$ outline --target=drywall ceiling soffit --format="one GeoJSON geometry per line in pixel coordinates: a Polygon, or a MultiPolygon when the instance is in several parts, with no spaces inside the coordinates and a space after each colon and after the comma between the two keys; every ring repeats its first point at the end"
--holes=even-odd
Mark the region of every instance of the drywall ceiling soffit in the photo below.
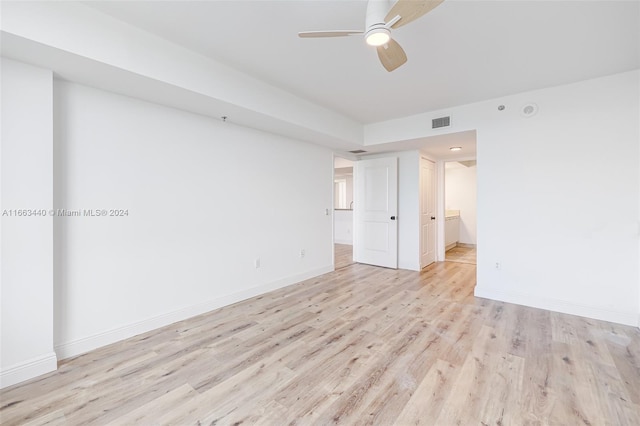
{"type": "Polygon", "coordinates": [[[362,144],[362,125],[351,119],[208,58],[129,25],[93,9],[74,2],[12,2],[3,4],[1,53],[5,57],[53,70],[56,77],[205,115],[236,124],[345,151],[359,148],[362,144]]]}
{"type": "Polygon", "coordinates": [[[640,3],[633,1],[467,1],[447,0],[423,18],[394,31],[393,36],[403,47],[409,58],[408,63],[391,73],[386,72],[379,64],[374,50],[366,46],[360,37],[321,39],[299,39],[297,33],[304,30],[340,29],[358,29],[364,26],[366,0],[342,1],[238,1],[86,2],[89,6],[197,52],[223,62],[265,81],[366,124],[447,108],[640,68],[640,3]]]}
{"type": "Polygon", "coordinates": [[[271,117],[258,111],[254,111],[161,81],[148,78],[132,72],[49,47],[0,31],[2,39],[2,56],[11,59],[54,70],[57,80],[74,82],[120,94],[222,120],[221,116],[228,116],[227,124],[231,126],[237,125],[316,144],[339,150],[357,149],[359,144],[343,140],[271,117]]]}
{"type": "MultiPolygon", "coordinates": [[[[163,41],[226,64],[238,71],[274,87],[280,87],[287,100],[292,95],[333,111],[340,116],[355,118],[353,123],[372,123],[526,91],[623,71],[639,67],[640,3],[632,2],[463,2],[448,0],[428,15],[393,33],[409,53],[409,63],[393,73],[387,73],[357,37],[344,40],[301,40],[294,35],[304,29],[327,28],[327,21],[348,29],[362,20],[366,2],[358,0],[347,2],[342,1],[130,2],[86,2],[87,10],[158,37],[163,41]]],[[[298,139],[321,144],[343,152],[363,147],[372,154],[384,150],[423,149],[435,157],[451,158],[428,138],[374,146],[363,146],[363,137],[354,126],[350,136],[341,139],[303,124],[295,124],[269,115],[268,111],[245,111],[233,102],[226,106],[233,111],[231,122],[298,139]]],[[[109,88],[122,83],[121,69],[113,75],[90,72],[80,78],[65,59],[60,65],[69,67],[61,75],[121,93],[131,94],[131,88],[109,88]]],[[[210,109],[208,114],[215,117],[224,113],[189,94],[181,102],[183,110],[210,109]]],[[[287,103],[279,98],[272,105],[287,103]]],[[[3,54],[6,44],[3,36],[3,54]]],[[[177,98],[171,94],[164,98],[177,98]]]]}

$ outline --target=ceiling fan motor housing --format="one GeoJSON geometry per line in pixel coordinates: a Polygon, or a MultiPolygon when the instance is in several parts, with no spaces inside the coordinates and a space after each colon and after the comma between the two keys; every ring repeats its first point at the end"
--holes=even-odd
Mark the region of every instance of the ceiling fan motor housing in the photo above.
{"type": "Polygon", "coordinates": [[[383,24],[376,24],[368,28],[365,34],[365,39],[368,45],[379,46],[384,44],[388,42],[390,38],[390,30],[383,24]]]}
{"type": "Polygon", "coordinates": [[[366,29],[367,33],[375,27],[386,28],[385,23],[385,17],[390,8],[390,4],[388,0],[369,0],[367,7],[366,17],[365,21],[366,29]]]}
{"type": "Polygon", "coordinates": [[[422,16],[440,4],[443,0],[397,0],[392,3],[390,0],[368,0],[365,21],[366,26],[365,31],[355,30],[321,31],[308,31],[298,33],[299,37],[305,38],[328,37],[344,37],[357,34],[364,34],[366,43],[376,47],[377,53],[381,63],[387,71],[391,72],[407,62],[406,54],[398,42],[391,38],[391,29],[406,25],[422,16]]]}
{"type": "Polygon", "coordinates": [[[367,44],[375,46],[385,45],[391,37],[390,35],[390,31],[384,20],[390,5],[388,0],[369,0],[367,7],[366,20],[365,19],[366,29],[364,37],[367,44]]]}

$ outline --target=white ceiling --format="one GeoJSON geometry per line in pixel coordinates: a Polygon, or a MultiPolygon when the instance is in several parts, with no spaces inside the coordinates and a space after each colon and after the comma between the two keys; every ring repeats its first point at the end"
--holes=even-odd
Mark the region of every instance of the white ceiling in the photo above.
{"type": "Polygon", "coordinates": [[[448,0],[424,17],[394,31],[392,35],[403,47],[409,59],[406,65],[389,74],[379,63],[375,52],[359,37],[320,39],[299,39],[296,33],[304,30],[363,29],[366,0],[338,1],[307,0],[273,1],[235,1],[131,1],[85,2],[91,7],[240,70],[363,123],[371,123],[616,73],[640,67],[640,1],[470,1],[448,0]]]}
{"type": "Polygon", "coordinates": [[[449,161],[452,160],[464,160],[476,158],[476,131],[473,130],[422,138],[413,140],[396,142],[392,144],[386,144],[376,146],[376,150],[384,152],[386,145],[390,146],[387,148],[398,150],[420,150],[428,156],[434,159],[449,161]],[[461,147],[460,151],[451,151],[450,147],[461,147]]]}

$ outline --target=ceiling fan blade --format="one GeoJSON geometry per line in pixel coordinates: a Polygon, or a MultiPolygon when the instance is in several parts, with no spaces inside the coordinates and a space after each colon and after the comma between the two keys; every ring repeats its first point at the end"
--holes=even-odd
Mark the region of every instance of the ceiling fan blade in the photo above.
{"type": "Polygon", "coordinates": [[[407,56],[402,48],[395,40],[391,39],[386,45],[380,46],[377,47],[378,56],[382,64],[386,70],[390,72],[396,69],[402,65],[407,62],[407,56]]]}
{"type": "Polygon", "coordinates": [[[397,16],[401,16],[399,20],[390,27],[397,28],[409,23],[419,18],[432,10],[445,0],[398,0],[392,7],[385,17],[385,22],[388,22],[397,16]]]}
{"type": "Polygon", "coordinates": [[[299,37],[304,38],[314,38],[335,37],[340,37],[358,34],[363,34],[365,31],[353,30],[338,30],[334,31],[307,31],[298,33],[299,37]]]}

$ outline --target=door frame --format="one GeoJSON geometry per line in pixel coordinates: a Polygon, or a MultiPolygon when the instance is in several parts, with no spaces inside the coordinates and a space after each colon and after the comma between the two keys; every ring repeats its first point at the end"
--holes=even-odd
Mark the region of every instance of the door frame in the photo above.
{"type": "Polygon", "coordinates": [[[331,198],[330,211],[326,212],[331,216],[331,262],[332,268],[335,272],[335,206],[335,186],[336,168],[335,166],[336,162],[336,158],[344,159],[353,162],[355,168],[355,162],[359,161],[359,157],[355,155],[346,153],[341,153],[333,152],[331,159],[331,198]]]}
{"type": "Polygon", "coordinates": [[[445,171],[447,162],[453,162],[473,160],[477,161],[477,154],[473,156],[462,156],[438,161],[438,191],[437,189],[438,197],[438,216],[443,220],[439,220],[438,229],[439,233],[437,243],[437,249],[438,261],[445,261],[446,258],[445,229],[446,199],[446,192],[445,171]]]}

